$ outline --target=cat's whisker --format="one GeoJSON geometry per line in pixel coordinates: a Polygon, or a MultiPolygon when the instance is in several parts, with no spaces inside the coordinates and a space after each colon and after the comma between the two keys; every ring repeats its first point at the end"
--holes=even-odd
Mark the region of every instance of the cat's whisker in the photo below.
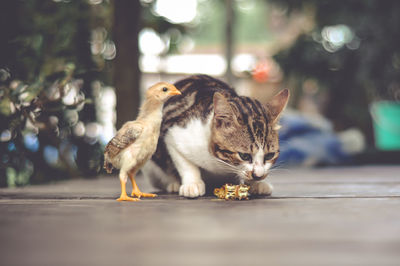
{"type": "Polygon", "coordinates": [[[242,176],[238,173],[236,173],[235,178],[239,178],[238,179],[240,182],[244,182],[241,180],[243,180],[243,176],[242,176]]]}
{"type": "Polygon", "coordinates": [[[280,170],[278,171],[285,170],[290,170],[288,169],[288,165],[289,165],[287,161],[284,161],[280,160],[274,164],[271,168],[271,170],[275,171],[280,170]]]}
{"type": "Polygon", "coordinates": [[[280,162],[274,164],[270,169],[271,170],[283,169],[284,166],[285,168],[286,164],[284,162],[280,161],[280,162]]]}
{"type": "Polygon", "coordinates": [[[239,177],[244,178],[246,177],[246,171],[241,169],[239,169],[236,173],[239,177]]]}
{"type": "Polygon", "coordinates": [[[293,173],[293,169],[291,169],[287,168],[287,166],[284,162],[280,162],[280,163],[274,165],[269,171],[271,175],[270,175],[269,179],[279,178],[279,175],[280,174],[282,173],[291,174],[293,173]],[[279,173],[278,175],[274,175],[275,171],[277,173],[279,173]]]}
{"type": "Polygon", "coordinates": [[[287,168],[287,165],[285,163],[281,162],[275,165],[274,166],[274,167],[270,169],[270,172],[275,172],[279,170],[279,172],[283,172],[284,171],[288,173],[291,173],[292,171],[291,169],[287,168]]]}
{"type": "Polygon", "coordinates": [[[226,163],[220,160],[217,160],[217,161],[221,166],[222,167],[226,169],[230,169],[228,170],[232,169],[232,167],[226,163]]]}
{"type": "Polygon", "coordinates": [[[230,170],[237,170],[237,167],[234,166],[222,160],[217,158],[217,162],[221,164],[223,166],[230,170]]]}
{"type": "Polygon", "coordinates": [[[221,166],[228,170],[234,174],[238,177],[240,178],[244,178],[246,175],[246,171],[241,169],[236,166],[230,164],[220,159],[217,159],[217,162],[221,164],[221,166]]]}

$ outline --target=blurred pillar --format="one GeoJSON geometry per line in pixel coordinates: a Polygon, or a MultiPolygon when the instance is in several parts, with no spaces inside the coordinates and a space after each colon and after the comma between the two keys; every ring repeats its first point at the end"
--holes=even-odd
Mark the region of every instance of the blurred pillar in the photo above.
{"type": "Polygon", "coordinates": [[[116,46],[116,56],[114,64],[113,79],[117,97],[117,127],[118,129],[127,121],[135,119],[137,115],[140,102],[140,79],[141,75],[139,67],[139,59],[138,36],[140,25],[141,6],[139,0],[113,0],[114,13],[113,36],[116,46]]]}
{"type": "Polygon", "coordinates": [[[234,78],[231,65],[233,56],[233,45],[234,47],[233,40],[233,33],[235,16],[234,15],[233,0],[225,0],[226,17],[225,40],[226,44],[225,51],[225,58],[227,63],[226,76],[227,83],[232,85],[233,81],[234,83],[234,78]]]}

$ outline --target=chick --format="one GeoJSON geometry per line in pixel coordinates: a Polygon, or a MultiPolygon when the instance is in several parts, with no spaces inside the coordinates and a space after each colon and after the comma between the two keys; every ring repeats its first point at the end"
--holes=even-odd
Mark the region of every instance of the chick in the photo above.
{"type": "Polygon", "coordinates": [[[104,167],[110,174],[113,168],[120,169],[119,177],[121,186],[121,194],[117,201],[137,201],[142,197],[155,197],[156,194],[141,193],[135,181],[135,176],[138,171],[152,155],[156,149],[159,136],[162,117],[162,108],[164,103],[171,97],[175,95],[180,95],[181,93],[175,86],[164,82],[161,82],[154,85],[147,90],[144,101],[140,109],[139,115],[135,121],[126,122],[122,127],[106,146],[104,153],[104,167]],[[136,198],[129,197],[126,192],[126,185],[128,176],[132,183],[132,192],[131,196],[136,196],[136,198]]]}

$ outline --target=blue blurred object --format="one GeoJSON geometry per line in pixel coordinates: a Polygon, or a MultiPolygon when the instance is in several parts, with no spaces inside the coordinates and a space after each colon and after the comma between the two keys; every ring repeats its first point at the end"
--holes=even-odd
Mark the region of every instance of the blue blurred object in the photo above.
{"type": "Polygon", "coordinates": [[[39,148],[39,141],[37,135],[33,134],[34,133],[29,133],[24,136],[24,144],[27,149],[33,152],[37,152],[39,148]]]}
{"type": "Polygon", "coordinates": [[[15,143],[13,142],[9,142],[8,145],[8,151],[15,151],[16,149],[15,143]]]}
{"type": "Polygon", "coordinates": [[[59,156],[59,153],[57,148],[53,146],[48,145],[44,147],[44,158],[46,162],[50,165],[54,166],[57,165],[59,156]]]}
{"type": "Polygon", "coordinates": [[[350,157],[343,149],[339,137],[333,132],[332,127],[329,121],[321,117],[309,117],[296,113],[289,112],[283,115],[281,119],[280,142],[280,155],[277,162],[277,165],[298,165],[311,166],[324,164],[335,164],[344,163],[348,161],[350,157]]]}

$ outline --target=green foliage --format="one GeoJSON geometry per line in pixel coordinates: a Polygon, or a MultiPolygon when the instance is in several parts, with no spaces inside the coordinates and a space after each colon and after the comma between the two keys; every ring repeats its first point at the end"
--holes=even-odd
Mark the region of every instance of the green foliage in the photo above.
{"type": "Polygon", "coordinates": [[[74,134],[77,125],[96,121],[95,108],[92,102],[91,82],[103,77],[98,71],[99,67],[95,62],[91,53],[91,30],[94,17],[92,13],[94,8],[88,1],[66,1],[36,0],[2,1],[0,5],[0,17],[4,41],[0,42],[0,186],[17,186],[60,179],[79,174],[92,175],[97,173],[101,164],[101,146],[97,139],[74,134]]]}
{"type": "Polygon", "coordinates": [[[12,48],[13,53],[9,51],[2,51],[12,76],[30,83],[40,78],[50,75],[51,73],[63,70],[65,64],[72,62],[76,64],[78,72],[89,70],[94,67],[91,57],[89,44],[90,32],[88,27],[90,14],[90,5],[85,1],[72,1],[68,3],[56,2],[48,0],[42,1],[34,0],[32,1],[16,1],[10,4],[11,1],[5,1],[2,5],[2,13],[9,12],[14,12],[15,17],[12,23],[8,23],[7,27],[12,31],[8,40],[12,48]]]}
{"type": "MultiPolygon", "coordinates": [[[[90,151],[94,151],[101,147],[90,145],[83,146],[78,144],[83,141],[71,134],[79,121],[79,113],[83,108],[85,104],[91,104],[91,99],[86,99],[82,91],[83,80],[73,78],[74,64],[68,64],[63,71],[54,74],[30,85],[15,80],[7,83],[0,84],[1,98],[0,121],[0,145],[2,178],[7,178],[0,183],[15,186],[41,182],[62,178],[79,173],[76,163],[77,153],[82,148],[90,151]]],[[[96,168],[101,164],[98,160],[96,168]]],[[[80,170],[85,171],[85,167],[80,170]]],[[[88,157],[82,159],[88,160],[88,157]]]]}

